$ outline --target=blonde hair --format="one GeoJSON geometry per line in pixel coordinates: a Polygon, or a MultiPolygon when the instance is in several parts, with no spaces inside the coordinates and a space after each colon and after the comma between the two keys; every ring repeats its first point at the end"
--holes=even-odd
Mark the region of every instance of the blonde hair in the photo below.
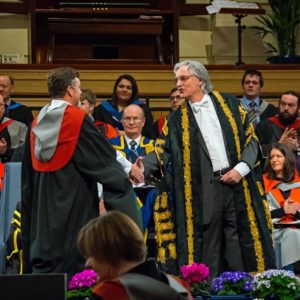
{"type": "Polygon", "coordinates": [[[114,267],[120,266],[124,261],[129,262],[143,262],[146,257],[146,245],[145,245],[142,233],[137,225],[126,215],[118,211],[111,211],[100,217],[91,220],[80,230],[77,241],[79,250],[85,257],[92,257],[99,261],[104,261],[114,267]]]}

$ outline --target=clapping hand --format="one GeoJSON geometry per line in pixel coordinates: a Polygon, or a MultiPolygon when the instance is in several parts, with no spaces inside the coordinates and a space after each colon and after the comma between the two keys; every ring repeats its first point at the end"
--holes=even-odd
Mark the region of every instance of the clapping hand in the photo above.
{"type": "Polygon", "coordinates": [[[5,139],[3,137],[0,141],[0,153],[1,155],[5,154],[5,153],[7,150],[7,143],[5,139]]]}
{"type": "Polygon", "coordinates": [[[299,209],[300,211],[300,203],[294,202],[289,196],[289,199],[288,197],[284,203],[284,210],[285,214],[290,214],[294,215],[296,214],[299,209]]]}
{"type": "Polygon", "coordinates": [[[295,129],[291,128],[286,128],[283,133],[280,139],[279,138],[279,143],[280,143],[284,144],[290,148],[295,151],[296,150],[299,148],[299,144],[297,138],[297,133],[295,129]]]}

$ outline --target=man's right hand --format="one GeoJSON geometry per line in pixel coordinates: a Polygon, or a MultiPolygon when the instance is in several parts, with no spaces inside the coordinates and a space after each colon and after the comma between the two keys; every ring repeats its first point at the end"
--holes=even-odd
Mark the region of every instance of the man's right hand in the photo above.
{"type": "Polygon", "coordinates": [[[142,163],[142,157],[138,157],[135,163],[133,164],[132,165],[131,170],[129,174],[129,179],[130,179],[132,183],[143,183],[144,181],[144,167],[142,163]]]}

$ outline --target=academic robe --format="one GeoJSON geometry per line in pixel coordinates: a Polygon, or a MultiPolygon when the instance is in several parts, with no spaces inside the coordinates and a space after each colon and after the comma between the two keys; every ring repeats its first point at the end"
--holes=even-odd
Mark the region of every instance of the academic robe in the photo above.
{"type": "Polygon", "coordinates": [[[23,123],[28,127],[31,122],[32,122],[33,118],[32,112],[30,108],[26,106],[11,100],[11,101],[10,105],[6,107],[6,117],[16,120],[23,123]]]}
{"type": "Polygon", "coordinates": [[[263,177],[271,214],[277,211],[277,216],[273,218],[273,223],[275,224],[274,233],[274,239],[277,249],[279,249],[277,255],[278,269],[295,263],[300,260],[300,232],[299,228],[292,224],[288,225],[288,223],[299,221],[300,217],[299,211],[294,215],[285,214],[283,207],[286,200],[282,193],[289,191],[290,193],[289,197],[297,203],[300,203],[300,177],[296,172],[294,179],[290,182],[284,182],[269,179],[266,173],[263,177]]]}
{"type": "MultiPolygon", "coordinates": [[[[104,188],[105,196],[105,205],[108,210],[116,209],[126,213],[142,228],[139,219],[136,203],[131,184],[121,166],[116,160],[115,152],[110,144],[106,139],[96,128],[89,117],[85,115],[82,119],[74,150],[69,160],[64,166],[54,171],[36,171],[36,165],[43,164],[36,159],[32,160],[31,145],[34,136],[31,127],[28,131],[25,145],[22,169],[22,240],[24,263],[24,273],[67,273],[71,275],[83,268],[85,260],[79,253],[76,246],[76,241],[79,230],[91,219],[99,215],[98,210],[97,182],[101,182],[104,188]]],[[[53,126],[56,126],[57,120],[53,117],[53,126]]],[[[57,157],[58,146],[53,157],[57,157]]],[[[70,134],[76,129],[72,126],[70,134]]],[[[71,123],[79,125],[71,119],[71,123]]],[[[65,153],[59,159],[64,159],[65,153]]],[[[82,114],[78,109],[77,114],[82,114]]],[[[52,128],[48,124],[47,129],[52,128]]],[[[49,163],[51,168],[51,159],[49,163]]],[[[64,133],[60,132],[60,136],[64,133]]]]}
{"type": "Polygon", "coordinates": [[[280,121],[277,115],[272,117],[271,117],[259,123],[256,127],[255,132],[258,138],[262,148],[263,154],[266,158],[267,156],[269,151],[274,143],[278,142],[283,133],[286,128],[293,128],[297,131],[297,135],[300,136],[300,119],[298,119],[294,122],[291,124],[285,124],[281,122],[280,121]]]}
{"type": "Polygon", "coordinates": [[[140,142],[137,146],[134,153],[130,148],[129,148],[123,135],[110,139],[110,141],[113,147],[118,151],[122,153],[127,159],[133,163],[135,163],[136,159],[140,156],[144,156],[154,150],[154,140],[152,140],[143,136],[141,136],[140,142]]]}
{"type": "Polygon", "coordinates": [[[5,163],[11,161],[14,152],[20,145],[24,144],[27,130],[27,128],[25,124],[6,117],[4,117],[1,122],[0,127],[0,139],[4,138],[6,140],[7,144],[7,148],[6,152],[0,155],[1,162],[5,163]]]}
{"type": "MultiPolygon", "coordinates": [[[[162,139],[156,141],[156,163],[152,153],[143,160],[146,179],[157,170],[157,161],[162,177],[158,187],[159,192],[156,199],[154,210],[154,217],[158,247],[158,261],[167,273],[178,274],[180,266],[194,262],[204,262],[202,256],[202,248],[205,243],[202,232],[204,227],[209,225],[214,210],[213,187],[213,166],[206,145],[188,101],[170,116],[163,130],[162,139]]],[[[238,232],[241,250],[246,271],[259,272],[275,267],[275,257],[271,239],[272,222],[269,214],[268,205],[263,189],[259,163],[253,153],[258,153],[252,150],[257,148],[257,140],[254,134],[253,127],[249,123],[247,114],[236,99],[230,95],[215,93],[210,95],[215,107],[221,126],[230,166],[234,167],[240,161],[245,161],[252,170],[241,182],[234,187],[234,193],[238,232]]]]}

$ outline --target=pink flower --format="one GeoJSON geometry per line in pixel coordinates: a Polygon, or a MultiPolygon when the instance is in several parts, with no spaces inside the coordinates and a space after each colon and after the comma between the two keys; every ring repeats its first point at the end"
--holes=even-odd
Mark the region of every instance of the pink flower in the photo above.
{"type": "Polygon", "coordinates": [[[201,263],[199,264],[198,264],[194,262],[190,265],[184,265],[180,267],[181,272],[183,277],[187,282],[192,283],[197,283],[202,282],[208,279],[209,275],[209,269],[206,265],[201,263]]]}
{"type": "Polygon", "coordinates": [[[90,287],[94,285],[96,283],[97,279],[97,274],[92,270],[85,270],[83,271],[75,274],[71,279],[68,285],[68,288],[69,290],[78,289],[85,287],[90,287]]]}

